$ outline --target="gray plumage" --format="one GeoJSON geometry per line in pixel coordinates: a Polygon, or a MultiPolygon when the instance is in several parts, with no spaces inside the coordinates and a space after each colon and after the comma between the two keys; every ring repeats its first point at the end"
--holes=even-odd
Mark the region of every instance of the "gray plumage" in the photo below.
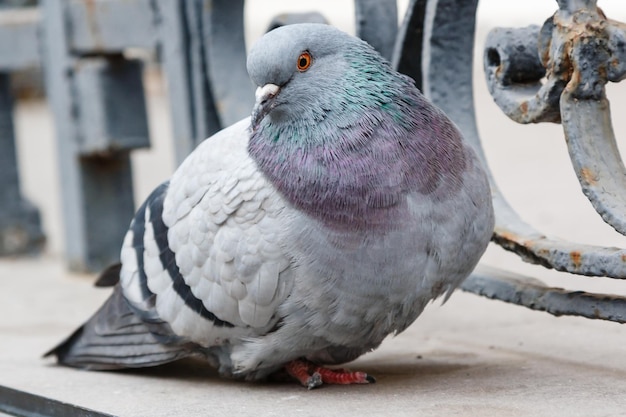
{"type": "Polygon", "coordinates": [[[63,364],[94,369],[151,366],[189,355],[205,357],[225,375],[257,380],[300,358],[322,365],[348,362],[377,347],[387,335],[401,332],[417,318],[429,301],[454,290],[476,265],[492,234],[494,222],[489,184],[476,156],[452,122],[419,93],[411,79],[397,73],[366,43],[324,24],[303,24],[283,27],[266,34],[250,51],[247,68],[258,89],[253,115],[205,140],[179,167],[169,182],[156,189],[135,215],[121,251],[120,281],[110,299],[84,326],[51,352],[63,364]]]}

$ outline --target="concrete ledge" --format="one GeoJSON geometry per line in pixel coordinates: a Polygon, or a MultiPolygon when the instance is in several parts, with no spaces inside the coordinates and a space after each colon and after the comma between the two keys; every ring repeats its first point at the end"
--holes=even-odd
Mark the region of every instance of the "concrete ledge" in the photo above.
{"type": "Polygon", "coordinates": [[[476,416],[481,415],[514,416],[595,416],[626,415],[626,362],[623,355],[626,338],[625,328],[617,324],[570,317],[559,318],[458,292],[443,306],[432,304],[420,319],[403,334],[385,341],[380,349],[350,364],[351,368],[364,370],[376,376],[379,383],[367,386],[330,386],[310,392],[293,383],[275,383],[254,384],[223,380],[204,363],[185,361],[157,368],[128,372],[89,372],[63,368],[41,358],[43,353],[64,337],[92,313],[108,295],[108,290],[91,287],[92,277],[67,274],[60,261],[47,258],[0,262],[0,318],[0,385],[115,416],[155,416],[310,415],[476,416]]]}

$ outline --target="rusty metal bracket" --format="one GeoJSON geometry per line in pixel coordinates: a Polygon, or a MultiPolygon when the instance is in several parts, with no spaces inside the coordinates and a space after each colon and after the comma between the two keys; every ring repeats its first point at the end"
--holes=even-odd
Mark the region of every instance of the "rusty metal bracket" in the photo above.
{"type": "Polygon", "coordinates": [[[573,2],[559,1],[560,9],[546,21],[541,29],[537,26],[518,29],[494,29],[489,33],[485,53],[485,70],[490,91],[496,102],[510,118],[520,123],[557,122],[563,125],[571,159],[584,193],[604,220],[622,234],[626,233],[626,172],[616,144],[610,117],[610,110],[604,87],[608,81],[618,82],[626,76],[626,25],[609,20],[593,1],[573,2]],[[545,76],[545,83],[540,82],[545,76]]]}

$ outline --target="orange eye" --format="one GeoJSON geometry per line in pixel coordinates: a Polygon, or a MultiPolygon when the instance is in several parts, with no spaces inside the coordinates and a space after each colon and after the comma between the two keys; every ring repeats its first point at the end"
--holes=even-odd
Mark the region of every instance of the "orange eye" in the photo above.
{"type": "Polygon", "coordinates": [[[304,52],[298,57],[297,62],[297,69],[302,72],[307,70],[310,66],[312,63],[312,58],[309,52],[304,52]]]}

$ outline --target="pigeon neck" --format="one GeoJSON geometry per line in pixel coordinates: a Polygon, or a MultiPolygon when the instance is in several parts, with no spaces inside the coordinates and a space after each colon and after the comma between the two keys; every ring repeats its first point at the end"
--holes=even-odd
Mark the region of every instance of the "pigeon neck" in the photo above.
{"type": "Polygon", "coordinates": [[[362,230],[367,229],[392,229],[401,227],[407,213],[406,195],[412,191],[430,195],[433,199],[446,198],[447,193],[460,187],[465,166],[465,156],[458,132],[450,122],[436,114],[421,112],[419,103],[413,108],[387,110],[382,107],[365,111],[351,123],[338,128],[335,120],[347,120],[340,114],[330,114],[323,122],[303,128],[291,124],[277,125],[267,124],[251,133],[248,151],[260,169],[287,201],[300,210],[334,229],[362,230]],[[406,118],[398,120],[400,113],[406,118]]]}

